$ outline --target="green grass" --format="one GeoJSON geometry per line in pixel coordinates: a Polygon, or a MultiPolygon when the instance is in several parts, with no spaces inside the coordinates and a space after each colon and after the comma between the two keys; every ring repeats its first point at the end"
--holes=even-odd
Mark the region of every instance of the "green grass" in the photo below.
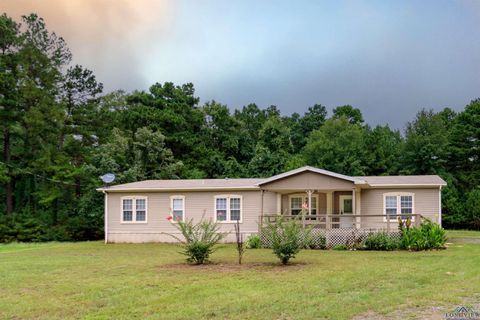
{"type": "Polygon", "coordinates": [[[447,230],[447,237],[450,238],[480,238],[480,231],[462,230],[447,230]]]}
{"type": "Polygon", "coordinates": [[[446,250],[426,252],[402,252],[318,251],[310,250],[301,252],[291,266],[280,266],[271,251],[266,249],[247,250],[242,268],[236,264],[236,251],[233,245],[224,245],[212,256],[213,264],[205,266],[186,266],[177,246],[162,244],[119,244],[105,245],[100,242],[77,243],[12,244],[0,246],[0,319],[210,319],[349,319],[354,316],[373,312],[387,316],[396,310],[414,310],[436,306],[445,306],[449,309],[474,299],[480,285],[478,270],[480,263],[480,244],[455,243],[446,250]]]}

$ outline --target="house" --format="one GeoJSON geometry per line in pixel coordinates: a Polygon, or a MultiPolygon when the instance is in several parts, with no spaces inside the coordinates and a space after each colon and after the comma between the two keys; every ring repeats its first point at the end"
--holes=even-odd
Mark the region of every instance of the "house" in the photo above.
{"type": "Polygon", "coordinates": [[[441,188],[447,183],[436,175],[406,176],[348,176],[317,168],[307,166],[267,178],[226,179],[149,180],[110,186],[97,189],[105,194],[105,241],[134,243],[149,242],[175,242],[174,238],[169,235],[178,232],[173,224],[178,219],[213,219],[219,223],[222,231],[232,233],[227,237],[227,241],[233,241],[234,224],[239,221],[243,233],[247,235],[258,233],[260,224],[275,220],[280,214],[287,219],[295,218],[301,220],[304,226],[313,225],[314,229],[329,230],[396,230],[399,217],[403,219],[410,218],[413,223],[418,224],[422,216],[441,224],[441,188]]]}

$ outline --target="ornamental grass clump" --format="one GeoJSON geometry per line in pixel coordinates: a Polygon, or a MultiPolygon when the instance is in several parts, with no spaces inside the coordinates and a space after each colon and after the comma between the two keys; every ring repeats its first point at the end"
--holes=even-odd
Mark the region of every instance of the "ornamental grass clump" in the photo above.
{"type": "MultiPolygon", "coordinates": [[[[195,224],[192,219],[185,222],[179,220],[174,225],[181,233],[184,239],[181,238],[174,235],[170,235],[182,243],[183,249],[181,253],[185,255],[188,263],[197,264],[203,264],[209,261],[209,257],[215,250],[215,245],[227,235],[227,234],[219,232],[219,226],[217,223],[210,220],[201,220],[195,224]]],[[[173,219],[169,218],[170,222],[173,219]]]]}
{"type": "Polygon", "coordinates": [[[311,229],[303,229],[301,224],[296,220],[285,221],[281,216],[273,223],[268,223],[263,229],[263,231],[270,240],[274,254],[280,259],[281,263],[285,265],[300,252],[302,248],[305,248],[306,244],[305,240],[309,238],[311,229]]]}

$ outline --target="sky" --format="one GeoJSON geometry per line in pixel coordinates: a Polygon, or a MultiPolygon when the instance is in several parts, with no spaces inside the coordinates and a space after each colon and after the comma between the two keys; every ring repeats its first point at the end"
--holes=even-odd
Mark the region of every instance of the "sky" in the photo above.
{"type": "Polygon", "coordinates": [[[413,1],[405,0],[373,1],[267,1],[243,0],[239,1],[177,0],[0,0],[0,10],[19,21],[21,15],[35,12],[44,18],[49,29],[65,38],[73,54],[73,63],[92,69],[107,91],[122,89],[127,91],[144,90],[156,82],[193,83],[202,102],[215,100],[235,109],[253,102],[263,108],[274,104],[286,115],[296,112],[303,114],[308,107],[318,103],[326,106],[330,114],[333,107],[348,104],[360,108],[367,123],[385,125],[402,130],[421,108],[440,110],[447,107],[460,111],[472,100],[480,96],[480,0],[435,0],[413,1]]]}

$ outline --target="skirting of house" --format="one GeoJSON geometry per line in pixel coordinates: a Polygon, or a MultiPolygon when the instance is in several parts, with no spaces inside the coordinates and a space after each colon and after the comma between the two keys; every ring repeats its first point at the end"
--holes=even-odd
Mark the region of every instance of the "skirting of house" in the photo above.
{"type": "MultiPolygon", "coordinates": [[[[183,239],[182,233],[162,233],[154,232],[148,233],[144,232],[140,233],[128,232],[108,232],[107,243],[180,243],[174,236],[178,237],[179,239],[183,239]]],[[[230,231],[222,241],[224,243],[232,243],[236,242],[236,234],[230,231]]],[[[242,232],[243,238],[245,242],[251,234],[256,234],[259,232],[253,231],[248,232],[242,232]]]]}
{"type": "MultiPolygon", "coordinates": [[[[331,248],[337,245],[345,245],[350,247],[356,244],[360,244],[361,242],[365,241],[369,234],[380,232],[387,232],[383,229],[347,228],[336,228],[334,229],[312,229],[310,236],[310,243],[316,247],[320,246],[320,236],[325,237],[325,244],[327,248],[331,248]]],[[[261,232],[260,236],[263,247],[267,248],[271,247],[271,241],[268,236],[261,232]]],[[[400,232],[396,230],[387,233],[393,238],[400,238],[400,232]]]]}

